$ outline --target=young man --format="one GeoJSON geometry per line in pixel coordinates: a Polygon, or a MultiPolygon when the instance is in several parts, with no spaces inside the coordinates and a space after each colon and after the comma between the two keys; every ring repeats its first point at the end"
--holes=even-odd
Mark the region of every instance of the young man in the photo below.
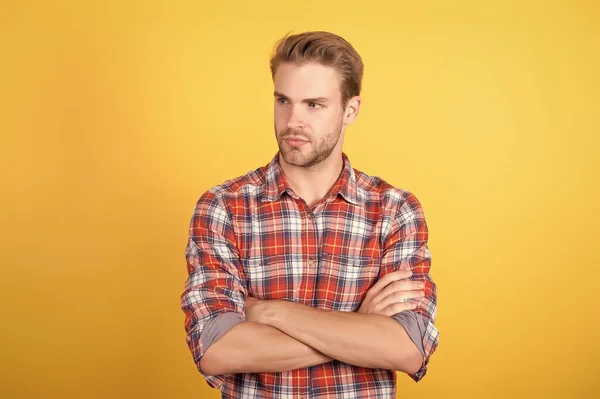
{"type": "Polygon", "coordinates": [[[434,324],[436,309],[436,287],[429,275],[431,259],[427,245],[428,231],[421,205],[413,194],[352,168],[342,148],[346,127],[358,118],[363,62],[351,45],[341,37],[327,32],[309,32],[285,37],[278,44],[270,64],[274,82],[274,123],[279,152],[268,165],[209,190],[198,201],[191,222],[186,254],[189,277],[182,298],[188,344],[198,369],[212,387],[221,388],[223,398],[395,398],[396,370],[408,373],[416,382],[424,376],[429,358],[438,345],[438,332],[434,324]]]}

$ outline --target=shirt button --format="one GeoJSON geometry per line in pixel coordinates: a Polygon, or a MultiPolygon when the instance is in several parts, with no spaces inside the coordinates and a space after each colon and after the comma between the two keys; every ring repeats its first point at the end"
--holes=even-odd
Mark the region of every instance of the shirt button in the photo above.
{"type": "Polygon", "coordinates": [[[308,265],[312,267],[313,266],[315,265],[316,261],[314,260],[309,260],[308,263],[308,265]]]}
{"type": "Polygon", "coordinates": [[[314,216],[312,212],[309,212],[307,215],[308,219],[312,219],[314,216]]]}

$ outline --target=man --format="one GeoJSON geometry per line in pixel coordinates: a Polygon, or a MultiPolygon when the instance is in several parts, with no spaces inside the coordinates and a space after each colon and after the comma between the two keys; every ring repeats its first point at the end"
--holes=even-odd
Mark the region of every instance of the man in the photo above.
{"type": "Polygon", "coordinates": [[[357,118],[361,103],[360,92],[363,69],[362,60],[350,44],[341,37],[327,32],[309,32],[281,39],[270,62],[274,83],[274,123],[279,152],[268,165],[209,190],[198,201],[191,222],[186,255],[189,275],[182,298],[188,344],[198,369],[212,387],[221,388],[222,398],[395,398],[396,371],[407,372],[416,382],[424,376],[427,364],[438,343],[438,332],[434,324],[436,309],[436,287],[429,275],[431,257],[427,246],[428,232],[421,205],[413,194],[352,168],[342,148],[346,127],[357,118]]]}

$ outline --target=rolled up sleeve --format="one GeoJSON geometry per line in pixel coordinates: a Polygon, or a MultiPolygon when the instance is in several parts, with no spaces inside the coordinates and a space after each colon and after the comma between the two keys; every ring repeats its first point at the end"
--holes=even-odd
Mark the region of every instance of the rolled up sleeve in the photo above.
{"type": "Polygon", "coordinates": [[[439,340],[439,332],[434,324],[437,310],[437,288],[430,275],[431,263],[431,255],[427,245],[428,237],[428,229],[421,205],[413,193],[408,193],[401,199],[394,216],[389,218],[386,224],[387,231],[385,235],[384,252],[381,265],[382,275],[401,269],[411,270],[413,274],[410,280],[421,281],[425,283],[423,298],[409,300],[417,305],[415,309],[403,311],[391,317],[397,321],[404,327],[408,335],[424,357],[422,366],[411,378],[417,382],[425,376],[430,358],[438,346],[439,340]]]}
{"type": "Polygon", "coordinates": [[[207,375],[200,369],[200,362],[209,347],[231,328],[246,319],[245,310],[245,301],[246,289],[231,219],[224,203],[216,194],[210,191],[202,196],[196,205],[190,225],[188,242],[186,248],[186,255],[188,276],[181,299],[181,308],[185,315],[186,341],[198,370],[206,379],[209,385],[219,389],[225,380],[225,375],[211,376],[207,375]]]}

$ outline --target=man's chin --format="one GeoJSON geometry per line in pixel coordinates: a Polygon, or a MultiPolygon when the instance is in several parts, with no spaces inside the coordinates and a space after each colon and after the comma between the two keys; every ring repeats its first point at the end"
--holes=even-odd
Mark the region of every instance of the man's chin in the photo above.
{"type": "Polygon", "coordinates": [[[281,152],[282,157],[286,164],[293,166],[299,167],[303,167],[310,163],[310,159],[306,159],[306,158],[299,150],[295,149],[291,149],[289,150],[281,152]]]}

